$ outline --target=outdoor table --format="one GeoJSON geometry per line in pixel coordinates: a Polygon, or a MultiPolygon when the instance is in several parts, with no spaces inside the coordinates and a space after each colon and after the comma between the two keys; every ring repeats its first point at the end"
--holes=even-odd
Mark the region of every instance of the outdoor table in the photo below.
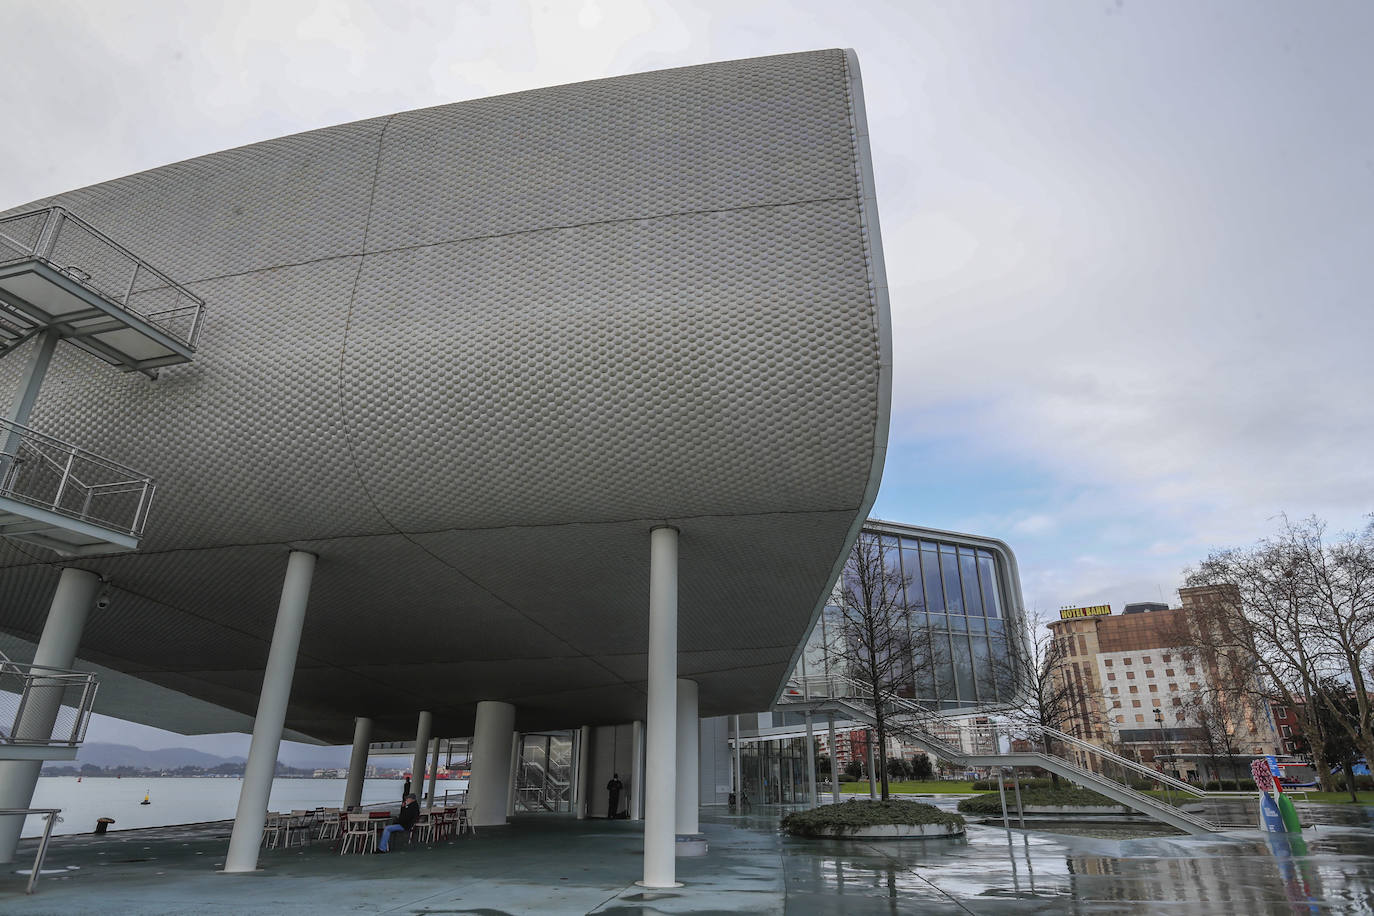
{"type": "Polygon", "coordinates": [[[388,810],[386,811],[369,811],[370,825],[377,836],[378,842],[380,842],[380,835],[394,815],[388,810]]]}

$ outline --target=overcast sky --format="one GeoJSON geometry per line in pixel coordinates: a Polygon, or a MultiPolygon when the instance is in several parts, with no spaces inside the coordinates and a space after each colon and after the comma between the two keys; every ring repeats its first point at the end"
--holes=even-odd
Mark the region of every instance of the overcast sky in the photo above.
{"type": "Polygon", "coordinates": [[[862,65],[894,319],[896,364],[891,446],[875,517],[1000,536],[1018,553],[1028,608],[1174,598],[1182,569],[1215,547],[1247,543],[1272,530],[1278,513],[1323,515],[1337,528],[1354,528],[1374,506],[1370,280],[1374,274],[1373,4],[1223,2],[673,2],[261,2],[197,3],[0,0],[7,43],[0,170],[0,208],[223,148],[394,111],[645,70],[824,47],[855,47],[862,65]]]}

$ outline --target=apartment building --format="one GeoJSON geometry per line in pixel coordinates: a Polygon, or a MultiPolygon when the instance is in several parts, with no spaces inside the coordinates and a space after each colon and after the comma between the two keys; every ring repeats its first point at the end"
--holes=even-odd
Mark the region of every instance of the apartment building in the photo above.
{"type": "Polygon", "coordinates": [[[1218,668],[1189,647],[1197,641],[1189,636],[1188,623],[1194,606],[1206,589],[1180,589],[1180,608],[1157,603],[1128,604],[1118,616],[1107,606],[1065,609],[1049,626],[1055,637],[1054,677],[1066,690],[1065,716],[1060,728],[1081,739],[1106,747],[1186,778],[1220,775],[1217,761],[1281,752],[1282,747],[1267,709],[1228,687],[1218,668]]]}

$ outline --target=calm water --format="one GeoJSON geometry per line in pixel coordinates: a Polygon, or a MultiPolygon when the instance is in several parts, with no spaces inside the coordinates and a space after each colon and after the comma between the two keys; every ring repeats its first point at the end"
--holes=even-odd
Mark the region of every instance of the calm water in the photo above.
{"type": "MultiPolygon", "coordinates": [[[[98,818],[105,816],[116,819],[111,829],[118,830],[228,819],[235,815],[242,780],[237,778],[136,778],[88,777],[79,782],[73,777],[41,777],[30,808],[61,808],[64,822],[56,825],[54,834],[90,833],[98,818]],[[151,805],[140,805],[147,792],[151,805]]],[[[273,784],[269,809],[277,811],[341,805],[346,780],[277,778],[273,784]]],[[[363,785],[363,804],[399,803],[403,782],[397,779],[367,779],[363,785]]],[[[26,837],[42,835],[43,818],[29,816],[22,835],[26,837]]],[[[436,791],[441,800],[446,788],[453,792],[465,787],[465,781],[438,781],[436,791]]]]}

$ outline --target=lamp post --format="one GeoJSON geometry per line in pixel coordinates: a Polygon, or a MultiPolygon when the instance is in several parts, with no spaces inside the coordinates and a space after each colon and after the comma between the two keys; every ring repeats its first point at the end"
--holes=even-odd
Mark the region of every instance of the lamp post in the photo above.
{"type": "MultiPolygon", "coordinates": [[[[1161,747],[1164,756],[1172,757],[1167,746],[1164,724],[1164,719],[1162,711],[1157,707],[1154,711],[1154,718],[1159,729],[1161,740],[1161,747]]],[[[1160,761],[1160,772],[1164,773],[1164,764],[1160,761]]]]}

